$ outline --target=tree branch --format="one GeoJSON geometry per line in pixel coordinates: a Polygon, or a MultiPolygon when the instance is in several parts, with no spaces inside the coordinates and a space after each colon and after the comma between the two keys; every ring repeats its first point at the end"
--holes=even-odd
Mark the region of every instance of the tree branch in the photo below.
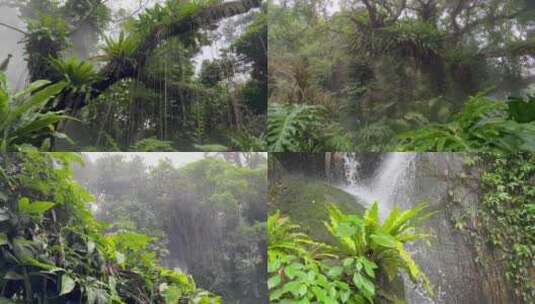
{"type": "Polygon", "coordinates": [[[513,19],[517,17],[523,13],[523,9],[509,14],[491,15],[486,18],[484,18],[478,19],[472,22],[467,24],[454,35],[458,37],[468,33],[487,21],[492,20],[495,22],[498,20],[508,20],[513,19]]]}
{"type": "Polygon", "coordinates": [[[25,35],[27,35],[29,34],[25,31],[16,27],[10,25],[2,22],[0,22],[0,25],[10,29],[16,31],[25,35]]]}
{"type": "Polygon", "coordinates": [[[497,48],[489,49],[491,48],[484,49],[478,53],[482,56],[489,58],[494,58],[512,56],[535,56],[535,40],[534,39],[530,40],[525,40],[517,41],[505,47],[501,48],[497,48]]]}
{"type": "Polygon", "coordinates": [[[172,24],[166,25],[156,26],[148,36],[141,42],[133,56],[135,64],[120,67],[114,62],[109,63],[101,69],[100,74],[102,80],[92,85],[93,91],[91,98],[95,98],[115,83],[124,78],[136,78],[144,68],[147,59],[151,51],[155,49],[160,43],[169,37],[178,36],[205,27],[212,25],[223,19],[248,12],[253,8],[257,8],[261,6],[262,0],[238,0],[230,2],[225,2],[221,4],[204,9],[195,15],[184,19],[178,20],[172,24]]]}

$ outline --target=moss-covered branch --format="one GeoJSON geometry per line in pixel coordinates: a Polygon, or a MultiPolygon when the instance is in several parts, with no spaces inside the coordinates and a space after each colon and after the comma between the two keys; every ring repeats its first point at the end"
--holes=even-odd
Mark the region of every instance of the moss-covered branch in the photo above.
{"type": "Polygon", "coordinates": [[[134,59],[130,65],[118,67],[115,63],[110,62],[100,72],[102,80],[94,84],[92,97],[96,97],[102,92],[118,81],[125,78],[137,78],[138,73],[142,70],[150,54],[160,43],[169,38],[185,34],[195,30],[213,25],[222,19],[245,13],[261,5],[262,0],[236,0],[238,1],[227,2],[217,5],[204,8],[197,13],[185,18],[179,18],[174,22],[170,24],[162,24],[153,27],[148,35],[140,42],[133,55],[134,59]]]}

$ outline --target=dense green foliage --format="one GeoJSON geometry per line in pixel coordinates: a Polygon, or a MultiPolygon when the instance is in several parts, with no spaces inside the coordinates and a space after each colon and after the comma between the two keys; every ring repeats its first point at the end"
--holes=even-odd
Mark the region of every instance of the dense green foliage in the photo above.
{"type": "Polygon", "coordinates": [[[61,121],[70,118],[60,111],[42,111],[46,104],[54,99],[65,88],[67,84],[63,82],[51,85],[49,81],[37,81],[31,84],[23,91],[13,94],[9,91],[4,74],[0,72],[0,152],[13,151],[17,151],[23,145],[32,144],[43,149],[50,147],[50,140],[56,138],[67,138],[64,134],[57,132],[56,124],[61,121]]]}
{"type": "Polygon", "coordinates": [[[54,82],[66,81],[68,85],[54,101],[46,104],[46,110],[62,110],[79,119],[60,126],[75,142],[58,141],[51,146],[58,150],[95,150],[125,151],[131,149],[145,149],[146,145],[135,143],[151,138],[170,143],[170,150],[198,150],[197,146],[210,145],[224,151],[236,147],[244,150],[257,149],[264,133],[267,86],[267,29],[265,9],[250,10],[261,7],[261,1],[234,1],[230,3],[217,0],[190,1],[170,0],[147,7],[140,2],[141,10],[132,15],[118,17],[112,27],[121,29],[120,35],[108,36],[113,13],[106,2],[98,0],[78,1],[31,0],[18,2],[3,0],[0,4],[16,7],[28,26],[23,43],[31,80],[45,79],[54,82]],[[205,82],[205,74],[215,72],[202,66],[218,67],[220,76],[205,82]],[[225,20],[226,26],[239,28],[235,34],[218,28],[219,20],[225,20]],[[218,48],[215,57],[208,60],[204,47],[218,48]],[[200,67],[198,57],[206,60],[200,67]],[[236,20],[227,18],[240,14],[236,20]]]}
{"type": "Polygon", "coordinates": [[[416,226],[422,219],[423,206],[401,212],[398,208],[393,210],[382,224],[379,219],[377,202],[362,215],[345,214],[333,205],[329,207],[329,221],[323,222],[334,242],[330,245],[313,240],[299,231],[300,227],[291,223],[288,218],[281,216],[278,212],[268,218],[268,236],[269,240],[268,261],[270,300],[274,303],[299,302],[308,303],[373,303],[380,299],[384,301],[396,301],[387,289],[381,289],[384,280],[393,281],[401,271],[407,272],[413,281],[423,283],[429,293],[433,293],[426,277],[403,247],[407,243],[430,237],[417,231],[416,226]]]}
{"type": "Polygon", "coordinates": [[[398,150],[405,151],[503,151],[512,153],[520,151],[535,151],[535,96],[527,100],[519,99],[511,99],[505,102],[491,100],[482,96],[477,96],[470,99],[465,105],[465,109],[453,121],[446,124],[439,124],[428,126],[400,135],[398,150]]]}
{"type": "Polygon", "coordinates": [[[258,303],[267,298],[267,291],[265,287],[266,251],[265,229],[266,213],[266,158],[258,153],[208,153],[209,157],[178,168],[169,160],[163,160],[149,168],[140,157],[127,158],[123,155],[110,155],[91,161],[86,161],[86,166],[76,170],[76,177],[97,198],[95,216],[100,220],[110,225],[112,230],[130,230],[139,231],[157,239],[153,244],[153,249],[158,249],[163,264],[169,267],[182,269],[193,275],[199,287],[218,293],[225,303],[258,303]]]}
{"type": "Polygon", "coordinates": [[[152,248],[153,238],[127,229],[108,231],[106,226],[95,220],[88,207],[95,199],[79,184],[72,179],[71,165],[82,161],[78,154],[44,154],[26,149],[23,153],[0,154],[0,300],[4,303],[205,303],[220,303],[219,298],[197,288],[192,278],[183,273],[159,267],[157,252],[152,248]]]}
{"type": "Polygon", "coordinates": [[[329,124],[326,118],[324,108],[320,106],[313,106],[300,104],[294,105],[285,105],[271,104],[268,113],[268,128],[267,143],[269,151],[275,152],[296,151],[344,151],[350,147],[348,138],[339,134],[342,132],[340,128],[333,124],[329,124]]]}
{"type": "MultiPolygon", "coordinates": [[[[501,122],[484,121],[484,126],[480,126],[481,117],[474,118],[475,127],[458,124],[457,117],[479,115],[473,112],[474,99],[487,100],[507,100],[509,96],[525,96],[533,93],[533,69],[535,42],[533,27],[535,8],[530,1],[518,0],[429,0],[386,1],[376,0],[339,1],[311,0],[289,0],[285,1],[270,1],[268,18],[269,28],[269,105],[277,114],[284,108],[289,115],[295,104],[322,108],[322,117],[312,119],[307,125],[317,122],[321,127],[297,136],[294,142],[284,147],[284,151],[333,151],[331,141],[342,151],[389,151],[398,149],[398,142],[391,139],[410,131],[402,140],[406,150],[430,151],[471,150],[533,150],[532,123],[505,116],[501,117],[501,122]],[[513,133],[524,133],[517,138],[511,139],[513,133]],[[335,127],[337,132],[324,131],[335,127]]],[[[276,120],[269,120],[268,126],[273,138],[285,136],[276,120]]],[[[281,147],[270,144],[272,148],[281,151],[281,147]]]]}
{"type": "Polygon", "coordinates": [[[488,276],[505,276],[508,281],[512,283],[516,296],[525,303],[532,303],[535,299],[535,287],[533,277],[535,250],[535,238],[533,231],[535,227],[535,154],[523,153],[504,154],[485,154],[473,155],[467,159],[467,164],[482,168],[480,190],[482,194],[478,212],[474,213],[467,211],[463,217],[456,219],[456,227],[463,231],[467,231],[475,246],[477,255],[476,262],[481,266],[482,272],[488,276]],[[503,261],[498,263],[492,257],[503,261]]]}

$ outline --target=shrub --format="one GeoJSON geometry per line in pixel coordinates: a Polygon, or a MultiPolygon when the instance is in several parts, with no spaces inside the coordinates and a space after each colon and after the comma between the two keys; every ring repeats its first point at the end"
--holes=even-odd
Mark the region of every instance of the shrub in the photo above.
{"type": "Polygon", "coordinates": [[[270,216],[268,220],[268,236],[269,240],[268,263],[270,298],[271,303],[285,303],[291,301],[310,303],[374,303],[378,298],[393,299],[387,290],[378,290],[379,278],[383,276],[393,281],[401,271],[408,273],[412,280],[423,284],[429,294],[432,295],[432,290],[428,279],[404,248],[406,243],[428,238],[429,236],[417,231],[416,224],[426,217],[421,215],[426,206],[422,205],[402,212],[396,207],[382,224],[379,219],[378,204],[374,203],[362,216],[343,213],[334,206],[328,207],[329,219],[325,226],[334,240],[334,245],[328,245],[313,240],[299,231],[300,227],[278,213],[270,216]]]}

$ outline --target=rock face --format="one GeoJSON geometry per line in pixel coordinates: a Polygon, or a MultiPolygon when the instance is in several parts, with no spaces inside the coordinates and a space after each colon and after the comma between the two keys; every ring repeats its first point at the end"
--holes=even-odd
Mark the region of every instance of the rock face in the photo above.
{"type": "MultiPolygon", "coordinates": [[[[295,176],[300,176],[304,178],[320,179],[335,184],[345,182],[345,161],[346,153],[332,152],[326,153],[271,153],[270,158],[278,167],[270,169],[270,178],[278,179],[283,174],[287,174],[295,176]]],[[[358,169],[359,175],[370,177],[375,173],[382,160],[385,155],[378,153],[354,153],[355,161],[359,163],[358,169]]]]}
{"type": "Polygon", "coordinates": [[[467,184],[463,185],[459,184],[459,175],[464,173],[463,162],[463,156],[456,154],[432,153],[420,155],[408,182],[413,186],[407,188],[405,195],[411,199],[398,207],[405,208],[411,207],[417,202],[424,201],[437,213],[424,225],[424,230],[434,236],[430,246],[419,244],[415,245],[410,249],[417,262],[428,276],[435,288],[436,297],[432,300],[422,295],[417,288],[405,288],[407,303],[417,304],[432,303],[488,303],[482,289],[478,268],[474,262],[473,249],[462,234],[455,229],[451,219],[453,215],[463,211],[465,207],[474,207],[477,201],[478,194],[469,189],[472,185],[467,184]],[[451,194],[463,197],[462,205],[455,205],[451,203],[451,194]]]}
{"type": "Polygon", "coordinates": [[[480,189],[480,178],[478,169],[471,169],[464,166],[464,160],[468,155],[453,153],[427,153],[420,155],[416,162],[414,178],[407,194],[415,202],[422,200],[426,201],[432,209],[438,211],[425,225],[425,229],[435,236],[430,246],[417,245],[411,248],[417,261],[428,275],[436,288],[436,297],[432,300],[423,297],[414,289],[406,289],[406,298],[408,303],[418,304],[431,303],[444,304],[448,303],[475,304],[521,303],[514,295],[504,275],[504,270],[497,254],[492,248],[481,248],[480,254],[486,262],[484,267],[476,263],[477,258],[476,249],[468,233],[455,228],[455,219],[465,215],[476,214],[479,207],[480,189]]]}
{"type": "Polygon", "coordinates": [[[327,173],[326,171],[327,165],[326,159],[328,154],[320,153],[272,153],[269,157],[273,159],[272,161],[278,164],[279,167],[269,173],[277,174],[279,178],[281,174],[289,174],[305,178],[327,179],[327,173]]]}

